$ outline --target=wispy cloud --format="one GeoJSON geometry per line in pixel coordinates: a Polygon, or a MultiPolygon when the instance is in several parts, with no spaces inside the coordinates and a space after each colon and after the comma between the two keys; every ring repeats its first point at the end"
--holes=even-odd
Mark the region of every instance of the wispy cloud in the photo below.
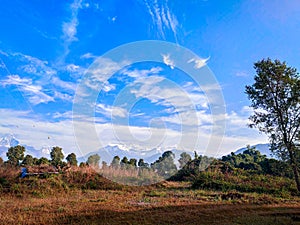
{"type": "Polygon", "coordinates": [[[42,87],[38,85],[33,84],[32,79],[30,78],[22,78],[18,75],[9,75],[6,80],[2,80],[2,85],[6,86],[9,85],[17,85],[17,86],[24,94],[28,96],[29,102],[34,105],[37,105],[41,103],[47,103],[55,100],[54,99],[54,98],[47,94],[42,91],[42,87]]]}
{"type": "Polygon", "coordinates": [[[160,67],[152,67],[151,69],[147,70],[146,69],[144,70],[135,69],[133,70],[124,69],[121,73],[133,78],[140,78],[158,74],[162,71],[164,70],[160,67]]]}
{"type": "Polygon", "coordinates": [[[57,71],[50,66],[49,65],[48,61],[37,58],[32,56],[17,52],[18,53],[8,53],[8,57],[11,57],[18,61],[22,64],[19,68],[21,71],[31,75],[43,77],[41,78],[45,79],[50,79],[53,75],[57,73],[57,71]]]}
{"type": "Polygon", "coordinates": [[[74,0],[74,2],[70,5],[71,15],[67,22],[63,22],[62,26],[63,36],[62,36],[64,43],[64,57],[66,57],[69,53],[70,52],[69,48],[72,43],[73,42],[78,40],[77,36],[76,38],[77,30],[77,26],[79,25],[78,16],[79,9],[83,8],[82,7],[82,0],[74,0]]]}
{"type": "Polygon", "coordinates": [[[60,78],[55,76],[56,77],[52,77],[51,82],[52,80],[52,84],[54,84],[54,85],[63,89],[73,91],[71,92],[75,91],[76,87],[76,84],[72,82],[69,82],[61,80],[60,78]]]}
{"type": "Polygon", "coordinates": [[[98,57],[98,56],[95,55],[89,52],[87,53],[86,53],[80,56],[81,59],[94,59],[98,57]]]}
{"type": "Polygon", "coordinates": [[[127,113],[126,109],[120,107],[107,105],[103,104],[97,104],[96,107],[96,112],[101,114],[109,118],[115,117],[119,117],[124,118],[126,117],[127,113]]]}
{"type": "Polygon", "coordinates": [[[151,16],[153,24],[158,33],[158,36],[161,38],[166,39],[166,34],[168,31],[172,33],[174,37],[176,44],[178,41],[177,32],[178,28],[178,24],[179,24],[176,17],[171,11],[168,5],[168,1],[147,0],[144,0],[144,3],[150,16],[151,16]]]}

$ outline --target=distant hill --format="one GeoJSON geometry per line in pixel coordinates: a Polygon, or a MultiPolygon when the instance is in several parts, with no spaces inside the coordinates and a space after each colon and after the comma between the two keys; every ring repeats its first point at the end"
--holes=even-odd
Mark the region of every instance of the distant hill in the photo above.
{"type": "MultiPolygon", "coordinates": [[[[276,158],[276,157],[272,155],[270,148],[270,145],[268,144],[256,144],[258,145],[254,145],[250,147],[255,147],[262,155],[266,155],[267,158],[276,158]]],[[[243,153],[243,152],[248,149],[246,147],[239,149],[233,153],[238,154],[243,153]]]]}

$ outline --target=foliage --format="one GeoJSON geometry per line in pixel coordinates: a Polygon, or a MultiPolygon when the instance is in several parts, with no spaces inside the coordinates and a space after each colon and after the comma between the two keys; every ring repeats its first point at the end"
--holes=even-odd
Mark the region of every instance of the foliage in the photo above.
{"type": "Polygon", "coordinates": [[[184,167],[187,163],[191,161],[191,157],[188,153],[184,152],[180,154],[180,159],[178,160],[180,164],[179,167],[180,169],[184,167]]]}
{"type": "Polygon", "coordinates": [[[26,155],[21,164],[22,165],[27,166],[31,166],[35,164],[35,160],[33,156],[29,155],[26,155]]]}
{"type": "Polygon", "coordinates": [[[125,155],[122,160],[121,159],[120,164],[122,168],[126,168],[129,162],[127,157],[125,155]]]}
{"type": "Polygon", "coordinates": [[[91,155],[88,157],[87,164],[91,166],[99,168],[97,167],[99,167],[100,157],[98,154],[95,154],[91,155]]]}
{"type": "Polygon", "coordinates": [[[199,173],[193,183],[192,187],[195,188],[223,191],[235,190],[243,192],[247,192],[266,193],[272,194],[280,196],[282,195],[286,195],[286,192],[294,194],[298,191],[297,190],[292,180],[287,178],[278,177],[269,175],[262,175],[253,173],[239,169],[237,169],[234,173],[228,174],[224,174],[220,172],[214,171],[207,171],[199,173]]]}
{"type": "Polygon", "coordinates": [[[50,162],[47,158],[43,157],[39,158],[41,159],[38,159],[36,164],[39,165],[49,165],[50,163],[50,162]]]}
{"type": "Polygon", "coordinates": [[[151,164],[151,168],[161,176],[165,178],[168,178],[173,175],[177,172],[177,168],[174,162],[175,155],[171,151],[167,151],[163,153],[161,157],[153,163],[151,164]]]}
{"type": "Polygon", "coordinates": [[[274,159],[270,159],[265,156],[266,155],[261,155],[259,151],[258,151],[254,148],[247,146],[247,149],[242,153],[236,155],[233,153],[229,154],[231,155],[224,156],[221,158],[222,162],[227,163],[228,163],[235,168],[239,168],[245,170],[254,171],[259,174],[268,174],[276,176],[283,176],[291,178],[293,178],[293,175],[290,169],[290,165],[288,163],[274,159]]]}
{"type": "Polygon", "coordinates": [[[205,170],[215,159],[210,157],[198,155],[195,151],[195,159],[189,161],[175,174],[169,179],[171,180],[180,181],[193,180],[200,172],[205,170]]]}
{"type": "Polygon", "coordinates": [[[110,167],[117,168],[120,166],[120,157],[118,156],[114,156],[114,157],[110,165],[112,166],[110,167]]]}
{"type": "Polygon", "coordinates": [[[61,166],[62,165],[62,161],[64,157],[64,156],[62,152],[62,148],[61,148],[57,146],[55,147],[53,147],[50,153],[51,160],[51,164],[57,167],[57,166],[61,166]]]}
{"type": "Polygon", "coordinates": [[[78,161],[77,160],[76,154],[74,153],[70,153],[66,158],[67,162],[72,166],[77,166],[78,161]]]}
{"type": "Polygon", "coordinates": [[[139,168],[149,168],[149,164],[145,162],[144,163],[144,159],[139,159],[138,164],[139,168]]]}
{"type": "Polygon", "coordinates": [[[255,80],[254,84],[250,86],[246,86],[246,92],[251,102],[251,106],[254,110],[254,114],[249,118],[253,123],[249,126],[258,128],[262,132],[268,135],[271,143],[271,150],[284,160],[288,160],[293,168],[294,176],[297,186],[298,191],[300,191],[299,162],[300,123],[300,79],[296,69],[287,66],[285,62],[281,62],[278,60],[273,61],[268,59],[255,62],[254,67],[256,70],[255,80]]]}
{"type": "Polygon", "coordinates": [[[15,166],[19,165],[20,161],[24,159],[25,148],[24,146],[16,145],[18,146],[10,147],[8,150],[7,154],[6,154],[8,158],[8,160],[7,162],[12,165],[17,165],[15,166]]]}
{"type": "Polygon", "coordinates": [[[131,158],[128,163],[130,165],[134,167],[137,167],[137,160],[133,158],[131,158]]]}

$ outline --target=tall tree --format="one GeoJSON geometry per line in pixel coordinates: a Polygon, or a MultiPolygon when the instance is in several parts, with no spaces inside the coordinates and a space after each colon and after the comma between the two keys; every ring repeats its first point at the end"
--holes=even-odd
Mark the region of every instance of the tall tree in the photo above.
{"type": "Polygon", "coordinates": [[[111,166],[114,168],[118,168],[120,165],[120,157],[118,156],[114,156],[113,161],[112,159],[111,166]]]}
{"type": "Polygon", "coordinates": [[[15,166],[19,165],[20,161],[24,159],[25,148],[24,146],[16,145],[18,146],[11,147],[9,148],[7,153],[6,154],[8,158],[8,163],[12,164],[13,165],[17,165],[15,166]]]}
{"type": "Polygon", "coordinates": [[[100,157],[98,154],[95,154],[91,155],[88,157],[87,164],[91,166],[99,168],[97,167],[99,167],[100,157]]]}
{"type": "Polygon", "coordinates": [[[141,168],[145,168],[149,167],[149,164],[144,162],[144,159],[139,159],[138,164],[139,167],[141,168]]]}
{"type": "Polygon", "coordinates": [[[175,154],[171,151],[167,151],[163,153],[161,157],[153,163],[151,164],[151,168],[160,176],[165,177],[163,178],[168,178],[173,175],[177,172],[177,168],[174,162],[175,156],[175,154]]]}
{"type": "Polygon", "coordinates": [[[62,152],[62,148],[61,148],[57,146],[55,147],[53,147],[50,153],[51,161],[51,162],[54,166],[58,166],[62,165],[62,161],[64,157],[63,153],[62,152]]]}
{"type": "Polygon", "coordinates": [[[76,153],[70,153],[66,158],[67,162],[72,166],[77,166],[78,160],[77,162],[77,158],[75,154],[76,153]]]}
{"type": "Polygon", "coordinates": [[[178,160],[180,165],[179,166],[180,169],[184,167],[184,165],[186,165],[190,160],[191,162],[191,157],[188,153],[184,152],[180,154],[180,159],[178,160]]]}
{"type": "Polygon", "coordinates": [[[246,86],[246,93],[251,101],[251,106],[254,110],[254,114],[249,118],[253,123],[249,126],[257,128],[262,132],[268,135],[271,145],[271,150],[284,160],[289,161],[294,173],[294,176],[298,191],[300,192],[299,167],[298,163],[299,159],[300,125],[300,79],[296,69],[291,67],[288,67],[285,62],[281,62],[278,60],[264,59],[253,64],[256,71],[254,79],[255,81],[253,85],[246,86]]]}
{"type": "Polygon", "coordinates": [[[137,159],[133,158],[131,158],[128,163],[130,165],[134,167],[137,167],[137,159]]]}

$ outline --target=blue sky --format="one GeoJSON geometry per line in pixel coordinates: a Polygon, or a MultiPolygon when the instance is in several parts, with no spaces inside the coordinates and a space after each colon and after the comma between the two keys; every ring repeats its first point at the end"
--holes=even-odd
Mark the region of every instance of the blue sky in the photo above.
{"type": "MultiPolygon", "coordinates": [[[[283,60],[293,67],[299,68],[300,46],[298,42],[300,38],[300,4],[298,0],[278,1],[230,1],[198,0],[178,1],[124,0],[26,1],[12,1],[4,1],[0,10],[0,98],[0,135],[12,133],[23,143],[40,149],[44,146],[58,145],[63,147],[65,152],[74,152],[83,154],[109,144],[118,144],[136,149],[167,148],[175,147],[190,151],[207,152],[209,140],[221,143],[212,150],[217,154],[224,154],[249,144],[266,143],[266,137],[254,130],[247,128],[247,119],[251,112],[244,90],[245,85],[252,83],[254,74],[253,63],[267,57],[283,60]],[[95,63],[103,54],[122,45],[147,40],[165,41],[190,50],[200,58],[191,62],[201,72],[201,67],[210,69],[217,82],[217,89],[197,85],[194,80],[174,64],[168,52],[161,52],[162,62],[134,62],[126,63],[126,54],[123,62],[117,63],[108,59],[101,61],[102,71],[97,74],[93,84],[96,88],[97,99],[93,104],[93,118],[73,117],[74,97],[79,94],[80,86],[95,63]],[[217,104],[212,96],[221,90],[227,112],[213,116],[211,105],[217,104]],[[213,118],[220,118],[226,122],[226,127],[219,128],[226,133],[212,132],[213,118]],[[96,131],[97,141],[90,133],[91,126],[96,131]],[[80,125],[74,128],[73,120],[78,121],[80,125]],[[110,74],[109,79],[104,79],[106,73],[110,74]],[[199,141],[194,145],[188,145],[195,140],[199,141]]],[[[137,55],[147,54],[141,50],[137,55]]]]}

